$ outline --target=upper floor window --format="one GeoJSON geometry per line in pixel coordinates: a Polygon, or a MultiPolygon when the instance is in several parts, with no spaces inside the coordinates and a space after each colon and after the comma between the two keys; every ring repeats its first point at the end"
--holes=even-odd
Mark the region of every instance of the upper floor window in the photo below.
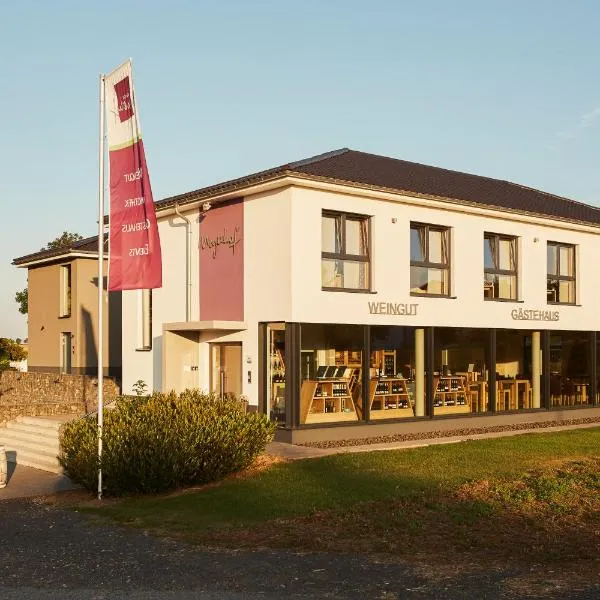
{"type": "Polygon", "coordinates": [[[449,229],[433,225],[411,223],[410,240],[410,288],[411,294],[420,294],[448,296],[450,292],[450,268],[449,229]]]}
{"type": "Polygon", "coordinates": [[[484,299],[493,299],[516,300],[517,296],[518,275],[517,270],[517,237],[488,233],[484,233],[484,299]]]}
{"type": "Polygon", "coordinates": [[[323,289],[339,289],[359,291],[368,291],[370,287],[370,272],[369,217],[358,215],[323,211],[322,218],[322,263],[321,268],[323,289]]]}
{"type": "Polygon", "coordinates": [[[72,288],[71,277],[71,264],[60,266],[60,284],[59,307],[59,317],[67,317],[71,315],[71,292],[72,288]]]}
{"type": "Polygon", "coordinates": [[[573,245],[548,242],[547,247],[547,299],[548,303],[559,303],[574,304],[576,300],[575,249],[573,245]]]}

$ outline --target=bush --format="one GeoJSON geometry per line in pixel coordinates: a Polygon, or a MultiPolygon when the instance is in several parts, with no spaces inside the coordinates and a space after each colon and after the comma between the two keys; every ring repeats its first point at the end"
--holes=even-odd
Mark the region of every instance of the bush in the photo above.
{"type": "MultiPolygon", "coordinates": [[[[245,413],[239,400],[231,397],[223,398],[188,390],[179,395],[156,393],[148,397],[118,398],[114,409],[105,411],[104,418],[102,466],[104,491],[108,494],[151,493],[216,481],[251,464],[274,436],[275,427],[265,416],[255,413],[245,413]]],[[[61,432],[59,460],[70,478],[90,490],[97,490],[97,419],[93,415],[65,424],[61,432]]]]}

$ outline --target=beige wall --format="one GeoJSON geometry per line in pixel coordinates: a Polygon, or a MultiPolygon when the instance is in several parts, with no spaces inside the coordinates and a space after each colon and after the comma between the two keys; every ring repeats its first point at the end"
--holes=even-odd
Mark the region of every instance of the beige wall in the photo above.
{"type": "MultiPolygon", "coordinates": [[[[29,301],[28,328],[29,347],[28,366],[29,371],[42,371],[55,372],[60,370],[61,362],[61,336],[64,331],[72,334],[71,366],[73,373],[94,373],[97,367],[98,329],[97,286],[97,261],[93,258],[76,258],[57,263],[29,268],[28,279],[29,301]],[[59,317],[60,301],[60,267],[71,263],[71,314],[67,317],[59,317]]],[[[106,373],[117,374],[121,364],[120,349],[120,318],[110,320],[110,307],[105,307],[104,348],[103,354],[106,373]],[[118,337],[119,343],[109,346],[109,326],[112,335],[118,337]],[[113,351],[116,345],[118,352],[113,351]]]]}

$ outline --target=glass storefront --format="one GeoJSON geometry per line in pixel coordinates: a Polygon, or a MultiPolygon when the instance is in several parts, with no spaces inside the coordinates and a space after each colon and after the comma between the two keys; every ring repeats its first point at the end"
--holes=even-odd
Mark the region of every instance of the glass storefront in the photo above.
{"type": "Polygon", "coordinates": [[[362,364],[364,337],[364,330],[363,326],[318,324],[301,324],[300,376],[300,400],[299,421],[301,425],[307,424],[355,421],[363,419],[362,380],[362,364]]]}
{"type": "Polygon", "coordinates": [[[596,402],[600,404],[600,339],[593,370],[589,364],[592,338],[588,332],[571,332],[460,328],[438,328],[432,329],[397,326],[265,323],[266,371],[263,406],[272,420],[287,426],[367,421],[398,420],[431,416],[481,414],[492,411],[495,392],[495,413],[555,407],[592,405],[590,378],[595,372],[597,396],[596,402]],[[286,349],[286,325],[289,330],[288,343],[292,346],[286,349]],[[431,365],[432,377],[428,378],[427,365],[431,365]],[[549,351],[547,355],[542,350],[549,341],[549,351]]]}

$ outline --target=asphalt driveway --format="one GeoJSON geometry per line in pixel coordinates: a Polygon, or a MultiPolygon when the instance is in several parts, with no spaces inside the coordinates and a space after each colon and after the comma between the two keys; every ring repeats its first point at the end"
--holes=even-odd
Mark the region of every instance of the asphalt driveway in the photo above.
{"type": "Polygon", "coordinates": [[[520,574],[516,571],[437,576],[433,578],[406,564],[376,560],[354,555],[320,554],[301,554],[279,551],[232,552],[202,550],[182,543],[155,538],[133,529],[118,527],[79,513],[57,509],[33,500],[7,500],[0,503],[0,596],[3,600],[24,599],[68,599],[82,598],[114,600],[119,598],[214,599],[376,599],[385,600],[414,599],[482,599],[560,597],[564,600],[595,600],[600,598],[600,584],[584,590],[570,590],[553,587],[531,591],[515,589],[514,580],[520,574]]]}

